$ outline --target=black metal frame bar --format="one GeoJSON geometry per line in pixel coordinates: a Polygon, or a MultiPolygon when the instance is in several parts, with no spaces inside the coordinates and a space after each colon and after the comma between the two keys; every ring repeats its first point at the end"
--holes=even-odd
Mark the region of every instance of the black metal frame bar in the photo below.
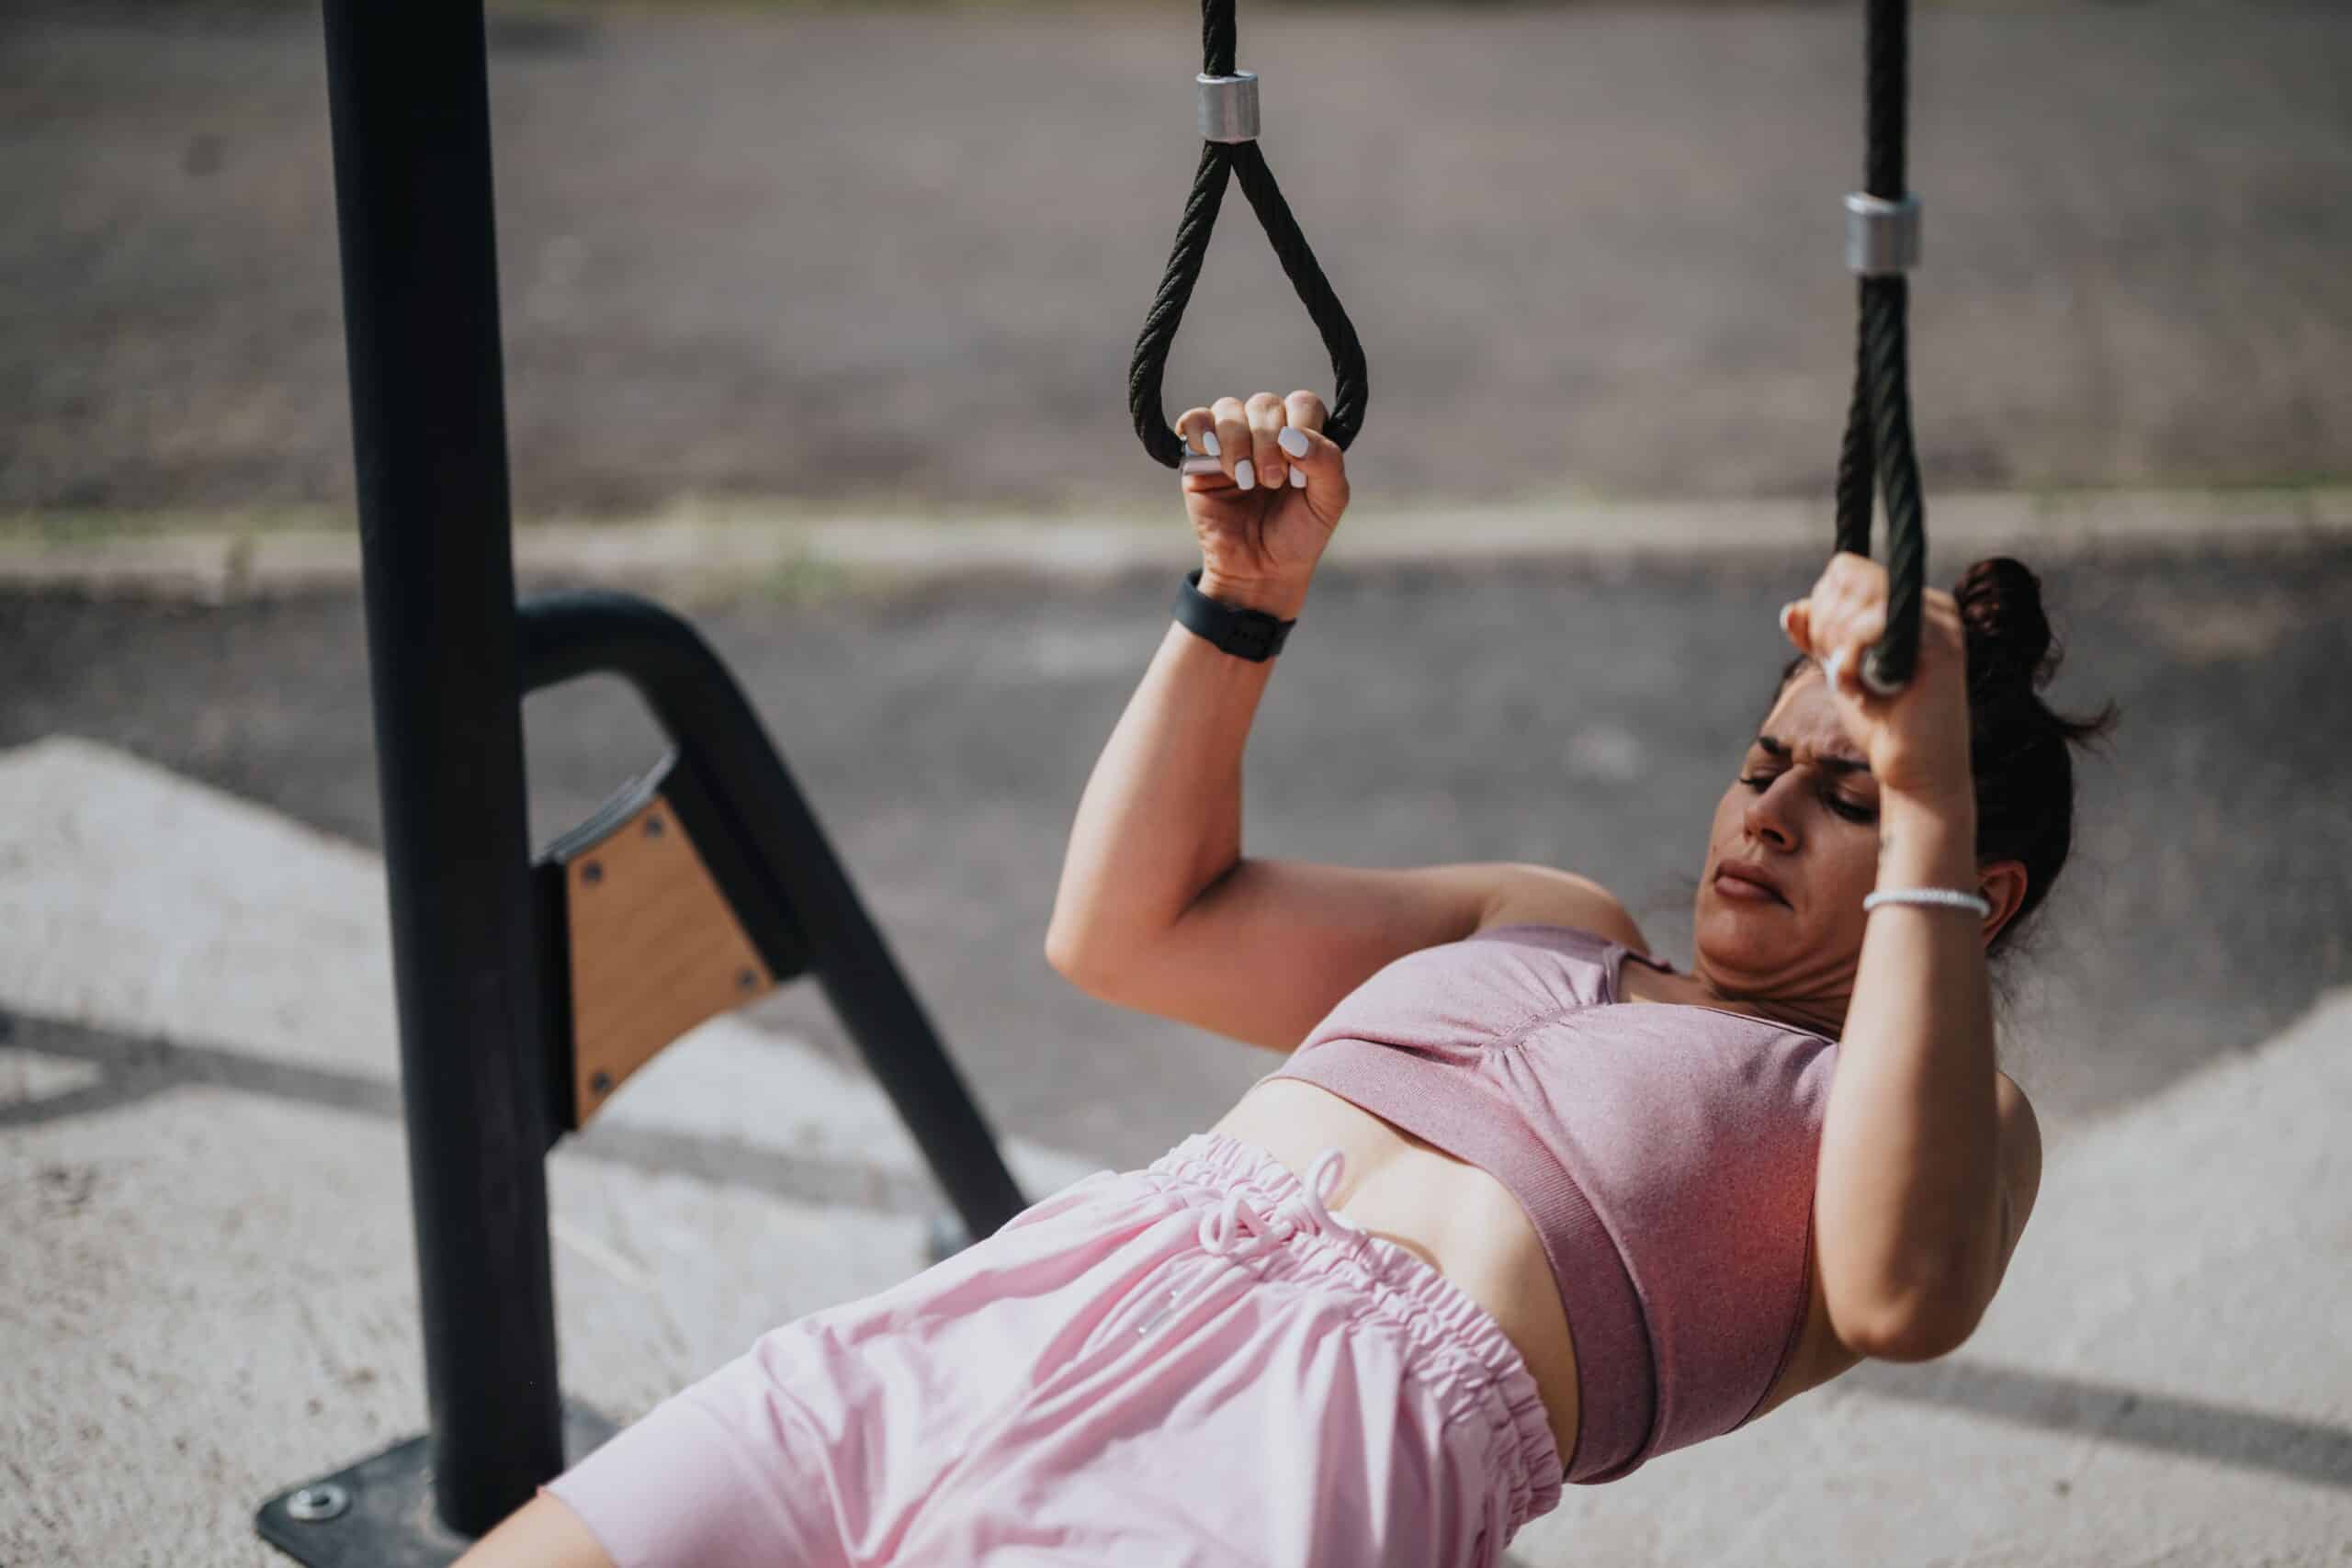
{"type": "MultiPolygon", "coordinates": [[[[620,676],[633,686],[680,750],[695,791],[725,824],[724,835],[695,834],[722,886],[736,880],[730,902],[783,914],[799,953],[910,1132],[971,1236],[988,1235],[1027,1206],[983,1117],[749,701],[721,660],[689,624],[656,604],[619,592],[578,592],[539,597],[521,606],[522,678],[527,692],[597,672],[620,676]],[[742,846],[741,863],[718,849],[718,841],[742,846]]],[[[800,969],[779,964],[774,953],[764,953],[782,980],[800,969]]],[[[756,934],[763,922],[755,917],[744,922],[756,934]]]]}

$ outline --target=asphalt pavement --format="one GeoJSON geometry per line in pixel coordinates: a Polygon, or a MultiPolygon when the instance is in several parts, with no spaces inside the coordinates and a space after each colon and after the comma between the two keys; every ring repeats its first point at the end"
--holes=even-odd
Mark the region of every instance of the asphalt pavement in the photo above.
{"type": "MultiPolygon", "coordinates": [[[[702,14],[578,6],[492,17],[491,89],[508,423],[519,515],[641,515],[682,497],[993,513],[1137,508],[1158,493],[1126,413],[1127,359],[1167,261],[1198,152],[1192,96],[1200,36],[1192,6],[814,8],[702,14]]],[[[1241,63],[1262,77],[1265,155],[1365,344],[1372,380],[1359,471],[1367,494],[1477,505],[1558,493],[1656,498],[1826,495],[1852,372],[1856,312],[1839,202],[1862,172],[1862,46],[1855,6],[1241,6],[1241,63]]],[[[2329,4],[1994,4],[1920,6],[1914,26],[1909,181],[1925,204],[1925,259],[1913,282],[1913,378],[1928,491],[2299,481],[2352,475],[2350,202],[2352,11],[2329,4]]],[[[0,298],[40,302],[0,331],[0,513],[348,511],[350,456],[322,46],[314,9],[35,5],[0,16],[0,298]]],[[[1227,203],[1167,373],[1168,414],[1227,392],[1330,386],[1319,343],[1241,201],[1227,203]]]]}

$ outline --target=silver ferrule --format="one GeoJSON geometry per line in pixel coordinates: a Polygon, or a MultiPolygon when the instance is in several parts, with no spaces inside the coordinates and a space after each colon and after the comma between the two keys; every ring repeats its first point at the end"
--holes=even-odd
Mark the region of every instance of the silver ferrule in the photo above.
{"type": "Polygon", "coordinates": [[[1903,683],[1887,681],[1879,671],[1883,650],[1873,648],[1865,655],[1860,673],[1863,685],[1872,694],[1881,697],[1894,697],[1904,690],[1903,683]]]}
{"type": "Polygon", "coordinates": [[[1255,141],[1260,132],[1259,80],[1254,73],[1239,72],[1230,76],[1196,75],[1199,130],[1204,141],[1234,143],[1255,141]]]}
{"type": "Polygon", "coordinates": [[[1846,257],[1849,269],[1860,276],[1899,275],[1917,267],[1920,255],[1920,208],[1917,195],[1905,195],[1900,201],[1891,201],[1863,193],[1850,193],[1844,197],[1848,215],[1846,257]]]}

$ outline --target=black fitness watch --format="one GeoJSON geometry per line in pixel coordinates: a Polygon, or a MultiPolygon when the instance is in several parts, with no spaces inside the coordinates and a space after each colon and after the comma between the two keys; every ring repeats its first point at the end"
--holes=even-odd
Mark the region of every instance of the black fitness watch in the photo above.
{"type": "Polygon", "coordinates": [[[1296,620],[1283,620],[1263,612],[1229,605],[1202,593],[1198,587],[1204,570],[1196,568],[1187,574],[1178,594],[1173,613],[1178,622],[1222,651],[1250,661],[1262,662],[1278,654],[1296,620]]]}

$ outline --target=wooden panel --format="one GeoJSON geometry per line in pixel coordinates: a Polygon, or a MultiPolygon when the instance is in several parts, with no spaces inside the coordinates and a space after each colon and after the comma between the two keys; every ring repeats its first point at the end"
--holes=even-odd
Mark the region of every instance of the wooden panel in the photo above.
{"type": "Polygon", "coordinates": [[[631,1073],[694,1026],[775,987],[775,982],[664,797],[658,794],[595,845],[571,852],[565,866],[571,973],[577,1121],[582,1126],[631,1073]]]}

